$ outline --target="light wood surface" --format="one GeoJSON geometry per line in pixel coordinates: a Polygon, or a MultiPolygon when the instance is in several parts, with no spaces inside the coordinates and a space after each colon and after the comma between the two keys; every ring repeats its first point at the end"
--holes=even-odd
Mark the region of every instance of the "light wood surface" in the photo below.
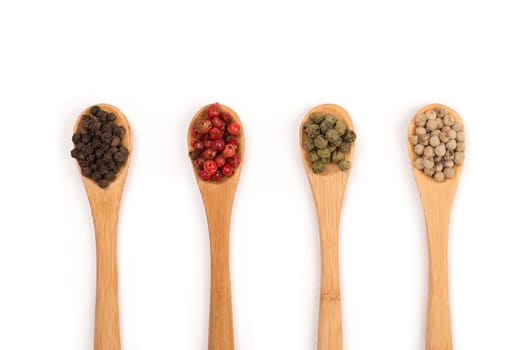
{"type": "MultiPolygon", "coordinates": [[[[427,314],[426,350],[452,350],[452,337],[450,317],[448,282],[448,234],[450,213],[463,165],[455,165],[455,178],[447,179],[443,182],[438,182],[414,167],[414,161],[417,157],[411,144],[407,141],[413,171],[419,192],[425,216],[428,241],[429,271],[428,305],[427,314]]],[[[423,113],[428,110],[444,106],[463,126],[463,121],[457,112],[446,106],[438,104],[431,104],[420,109],[416,114],[423,113]]],[[[414,135],[415,123],[414,118],[409,125],[408,136],[414,135]]]]}
{"type": "MultiPolygon", "coordinates": [[[[234,340],[229,259],[230,222],[235,193],[244,160],[244,130],[237,114],[229,107],[221,105],[221,110],[229,112],[235,121],[241,125],[241,133],[238,138],[241,163],[232,176],[219,183],[204,181],[198,177],[193,162],[191,165],[194,171],[196,180],[201,194],[205,209],[208,223],[210,246],[211,276],[208,350],[229,350],[234,349],[234,340]]],[[[208,106],[204,106],[194,116],[188,129],[188,149],[191,149],[192,138],[191,129],[195,121],[202,116],[208,106]]]]}
{"type": "MultiPolygon", "coordinates": [[[[104,111],[114,113],[116,117],[116,123],[126,128],[126,133],[122,139],[122,144],[129,149],[129,157],[117,174],[116,179],[105,189],[99,187],[93,179],[82,176],[82,178],[89,201],[93,219],[96,239],[96,295],[94,341],[94,350],[121,350],[120,336],[117,263],[117,228],[120,203],[132,152],[132,134],[128,120],[120,110],[110,104],[98,104],[104,111]]],[[[76,132],[82,116],[89,113],[89,107],[81,113],[74,128],[76,132]]]]}
{"type": "MultiPolygon", "coordinates": [[[[302,151],[304,166],[309,180],[317,211],[320,238],[321,256],[321,279],[318,330],[318,350],[341,350],[343,345],[340,285],[339,274],[339,246],[338,248],[340,214],[346,186],[351,168],[345,171],[341,171],[336,164],[330,164],[326,170],[320,174],[313,173],[310,162],[307,158],[308,153],[302,148],[303,126],[312,113],[333,114],[339,119],[344,119],[350,129],[354,130],[352,121],[348,113],[342,107],[332,104],[325,104],[316,107],[306,114],[300,126],[300,147],[302,151]]],[[[355,148],[355,142],[351,145],[351,149],[344,158],[352,162],[355,148]]]]}

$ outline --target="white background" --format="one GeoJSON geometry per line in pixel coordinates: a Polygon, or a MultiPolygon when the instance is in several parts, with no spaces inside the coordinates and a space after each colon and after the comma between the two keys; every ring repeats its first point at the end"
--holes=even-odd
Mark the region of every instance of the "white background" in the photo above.
{"type": "Polygon", "coordinates": [[[455,350],[525,350],[525,233],[523,221],[523,154],[525,55],[523,48],[524,16],[520,1],[284,1],[142,1],[49,1],[1,1],[0,6],[0,148],[2,164],[0,175],[0,350],[92,350],[95,264],[94,237],[89,207],[75,162],[69,155],[73,122],[85,107],[98,102],[114,103],[129,117],[136,141],[121,211],[118,240],[122,346],[124,350],[206,349],[207,339],[209,283],[209,258],[206,219],[187,153],[185,136],[189,120],[201,106],[218,100],[236,110],[245,125],[246,157],[234,207],[231,231],[231,265],[236,343],[238,350],[303,350],[316,348],[319,266],[318,233],[314,207],[297,140],[299,124],[306,111],[328,101],[345,107],[353,118],[358,139],[340,227],[341,270],[345,350],[419,350],[424,348],[427,266],[424,220],[406,149],[406,126],[416,110],[428,103],[441,102],[457,110],[465,121],[468,139],[466,162],[450,223],[450,288],[455,350]]]}

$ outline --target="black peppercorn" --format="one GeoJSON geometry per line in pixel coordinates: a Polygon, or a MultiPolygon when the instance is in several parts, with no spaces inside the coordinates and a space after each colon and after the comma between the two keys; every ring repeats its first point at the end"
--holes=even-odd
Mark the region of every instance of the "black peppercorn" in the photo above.
{"type": "Polygon", "coordinates": [[[77,160],[83,176],[91,178],[102,188],[108,187],[110,183],[115,180],[118,172],[129,156],[129,151],[122,144],[122,138],[125,134],[125,128],[115,124],[116,119],[116,115],[112,113],[108,113],[98,106],[94,106],[89,109],[89,114],[82,115],[80,125],[72,137],[72,141],[75,146],[70,155],[77,160]]]}

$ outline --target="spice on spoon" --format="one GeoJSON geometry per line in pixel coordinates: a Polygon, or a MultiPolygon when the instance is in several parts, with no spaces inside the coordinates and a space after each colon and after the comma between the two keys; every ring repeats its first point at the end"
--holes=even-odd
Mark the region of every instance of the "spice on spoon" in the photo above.
{"type": "Polygon", "coordinates": [[[222,109],[219,103],[209,104],[200,117],[192,124],[191,134],[193,140],[190,149],[189,155],[200,179],[206,181],[218,182],[225,178],[231,177],[241,162],[241,158],[239,152],[239,139],[241,132],[241,126],[232,117],[227,111],[222,109]]]}
{"type": "Polygon", "coordinates": [[[445,107],[437,107],[416,115],[414,120],[415,124],[414,134],[409,136],[409,141],[413,148],[416,157],[414,161],[414,167],[422,171],[428,176],[439,182],[454,178],[456,173],[456,166],[463,163],[465,154],[465,137],[462,125],[460,121],[455,119],[454,115],[445,107]]]}
{"type": "Polygon", "coordinates": [[[352,143],[356,140],[356,135],[354,131],[349,129],[345,121],[341,119],[337,119],[335,115],[329,114],[313,113],[308,120],[303,125],[303,139],[302,137],[303,148],[309,153],[308,157],[311,166],[314,173],[321,173],[326,169],[329,164],[335,164],[343,171],[349,169],[351,165],[349,161],[345,159],[345,155],[350,151],[352,143]]]}
{"type": "Polygon", "coordinates": [[[83,115],[76,131],[73,135],[72,140],[74,144],[74,148],[71,152],[71,156],[76,159],[81,169],[82,175],[92,179],[97,183],[99,187],[104,188],[114,181],[119,170],[125,163],[129,155],[129,151],[126,147],[122,145],[122,139],[126,132],[125,128],[117,124],[115,114],[110,113],[95,105],[90,108],[88,113],[83,115]]]}

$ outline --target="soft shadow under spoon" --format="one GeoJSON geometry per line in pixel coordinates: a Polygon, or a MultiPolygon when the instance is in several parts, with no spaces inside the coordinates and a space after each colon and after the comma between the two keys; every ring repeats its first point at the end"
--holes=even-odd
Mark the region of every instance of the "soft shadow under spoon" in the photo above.
{"type": "MultiPolygon", "coordinates": [[[[344,195],[349,175],[351,169],[342,171],[334,164],[330,164],[323,173],[317,174],[312,171],[307,152],[302,148],[303,125],[313,113],[332,114],[346,122],[349,129],[353,130],[353,123],[348,113],[340,106],[333,104],[325,104],[316,107],[306,114],[301,124],[300,131],[300,142],[305,170],[309,180],[315,203],[318,218],[321,252],[321,280],[318,331],[318,350],[342,350],[342,325],[339,268],[339,250],[338,246],[340,214],[344,195]]],[[[345,156],[351,163],[354,155],[355,143],[354,141],[349,152],[345,156]]]]}
{"type": "MultiPolygon", "coordinates": [[[[232,176],[219,182],[211,182],[200,179],[192,163],[192,165],[205,208],[208,223],[210,246],[211,277],[210,290],[210,304],[208,350],[234,350],[234,340],[229,261],[230,222],[232,209],[236,190],[244,159],[244,131],[240,120],[236,113],[227,106],[221,105],[221,110],[229,113],[234,121],[241,125],[241,132],[238,139],[241,162],[232,176]]],[[[192,138],[191,131],[195,121],[200,118],[209,106],[205,106],[197,112],[190,123],[188,130],[188,150],[192,145],[192,138]]]]}
{"type": "MultiPolygon", "coordinates": [[[[119,211],[122,194],[127,174],[132,151],[132,137],[131,128],[125,115],[117,108],[108,104],[98,104],[101,109],[116,116],[115,123],[127,129],[120,143],[130,151],[127,159],[116,175],[116,179],[105,188],[99,187],[95,181],[82,175],[82,179],[89,201],[94,224],[96,243],[96,296],[94,342],[94,350],[120,350],[120,334],[118,292],[117,257],[117,228],[119,211]]],[[[89,107],[80,114],[74,127],[75,133],[84,114],[89,114],[89,107]]]]}
{"type": "MultiPolygon", "coordinates": [[[[413,171],[423,207],[427,231],[429,259],[429,276],[426,345],[426,350],[452,350],[452,339],[450,317],[448,279],[448,234],[450,215],[453,202],[463,165],[455,164],[455,176],[442,182],[438,182],[413,166],[417,157],[412,146],[408,141],[408,149],[413,171]]],[[[464,127],[463,121],[457,112],[446,106],[438,104],[430,104],[417,111],[416,116],[431,109],[444,108],[464,127]]],[[[408,134],[408,138],[413,135],[416,127],[414,117],[410,123],[408,134]]]]}

